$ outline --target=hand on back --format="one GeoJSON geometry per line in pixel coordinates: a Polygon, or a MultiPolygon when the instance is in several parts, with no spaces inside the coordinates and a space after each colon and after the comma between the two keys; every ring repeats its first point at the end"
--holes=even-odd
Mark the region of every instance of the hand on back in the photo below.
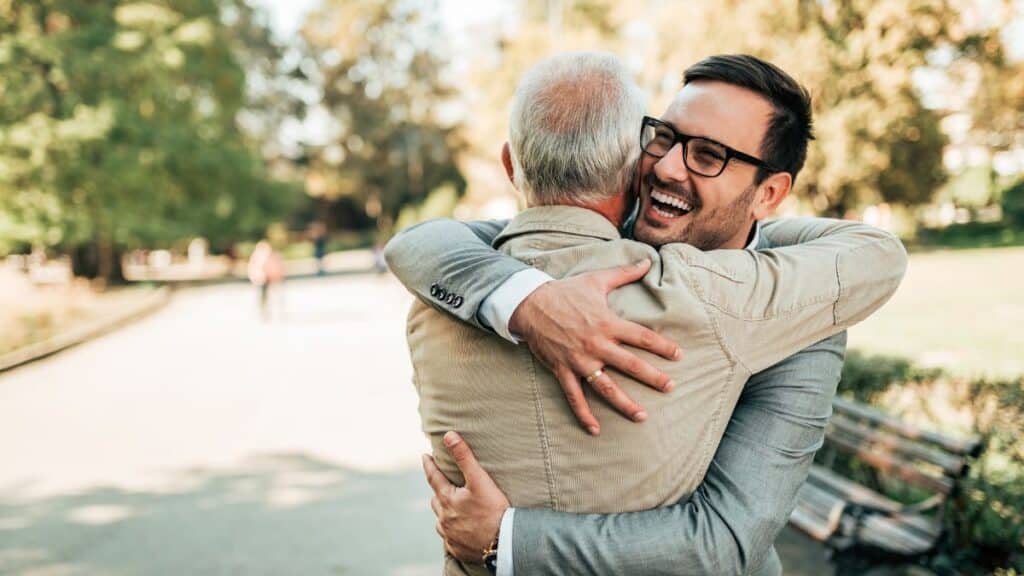
{"type": "Polygon", "coordinates": [[[482,563],[483,552],[497,537],[502,518],[509,505],[509,501],[482,467],[465,441],[456,432],[450,431],[444,435],[444,443],[463,476],[465,486],[458,487],[451,483],[440,470],[432,456],[424,454],[422,460],[425,474],[434,494],[430,504],[436,518],[435,529],[444,542],[446,550],[454,557],[464,562],[477,564],[482,563]]]}
{"type": "Polygon", "coordinates": [[[643,349],[669,360],[677,360],[682,354],[677,344],[645,327],[618,317],[608,307],[607,296],[614,289],[642,279],[652,265],[648,259],[635,265],[591,272],[547,283],[536,290],[519,305],[510,319],[509,329],[527,342],[531,350],[556,376],[577,419],[592,434],[599,434],[600,427],[583,393],[581,382],[587,382],[602,397],[621,413],[635,421],[642,422],[647,416],[642,407],[625,393],[605,370],[613,368],[653,388],[666,392],[672,391],[674,384],[668,376],[634,354],[626,346],[643,349]]]}

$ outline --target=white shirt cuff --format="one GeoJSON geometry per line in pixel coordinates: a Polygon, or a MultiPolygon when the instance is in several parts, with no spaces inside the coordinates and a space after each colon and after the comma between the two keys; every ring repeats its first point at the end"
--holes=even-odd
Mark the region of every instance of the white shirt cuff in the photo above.
{"type": "Polygon", "coordinates": [[[512,555],[513,537],[513,521],[515,509],[509,506],[503,515],[499,530],[499,540],[497,554],[497,563],[496,576],[513,576],[514,568],[512,555]]]}
{"type": "Polygon", "coordinates": [[[520,340],[510,332],[508,325],[513,314],[519,305],[534,291],[542,285],[552,280],[551,276],[539,270],[528,268],[511,276],[495,290],[482,302],[477,314],[478,321],[495,331],[499,335],[515,344],[520,340]]]}

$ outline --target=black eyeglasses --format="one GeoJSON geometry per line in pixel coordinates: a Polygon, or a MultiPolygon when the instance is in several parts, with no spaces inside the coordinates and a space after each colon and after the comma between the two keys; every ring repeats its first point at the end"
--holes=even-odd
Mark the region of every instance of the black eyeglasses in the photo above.
{"type": "Polygon", "coordinates": [[[781,172],[764,161],[707,138],[686,135],[678,132],[671,125],[654,118],[644,116],[640,141],[642,151],[656,158],[664,157],[677,143],[681,144],[684,163],[688,170],[701,176],[712,178],[719,176],[733,157],[771,172],[781,172]]]}

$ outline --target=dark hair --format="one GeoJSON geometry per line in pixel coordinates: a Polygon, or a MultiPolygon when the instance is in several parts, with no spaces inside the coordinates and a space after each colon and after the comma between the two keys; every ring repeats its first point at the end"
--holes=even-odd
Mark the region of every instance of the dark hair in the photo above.
{"type": "MultiPolygon", "coordinates": [[[[745,88],[763,96],[772,104],[774,111],[763,138],[760,153],[764,161],[780,171],[790,173],[794,180],[806,161],[808,141],[813,139],[811,100],[809,92],[788,74],[776,66],[751,55],[740,54],[736,55],[717,55],[706,58],[685,70],[683,85],[696,81],[719,81],[745,88]]],[[[759,168],[756,180],[758,184],[771,174],[767,169],[759,168]]]]}

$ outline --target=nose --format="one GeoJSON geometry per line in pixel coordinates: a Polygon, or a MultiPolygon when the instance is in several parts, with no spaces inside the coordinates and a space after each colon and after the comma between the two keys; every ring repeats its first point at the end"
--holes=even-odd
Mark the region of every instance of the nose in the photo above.
{"type": "Polygon", "coordinates": [[[683,158],[683,145],[677,142],[666,154],[655,163],[654,168],[655,174],[659,180],[667,182],[671,181],[676,182],[684,182],[688,180],[690,175],[683,158]]]}

